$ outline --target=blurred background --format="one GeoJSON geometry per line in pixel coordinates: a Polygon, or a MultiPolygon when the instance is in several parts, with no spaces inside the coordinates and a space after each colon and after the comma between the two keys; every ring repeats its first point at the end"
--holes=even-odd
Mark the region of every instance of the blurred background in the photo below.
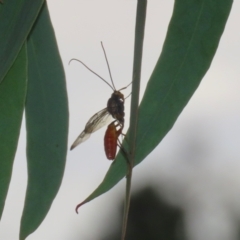
{"type": "MultiPolygon", "coordinates": [[[[240,205],[240,125],[240,80],[240,33],[236,26],[240,19],[239,13],[240,1],[235,1],[218,49],[211,66],[199,87],[171,130],[161,143],[133,172],[133,198],[129,223],[128,240],[156,239],[173,240],[187,239],[194,240],[240,240],[239,229],[240,205]]],[[[69,132],[69,147],[83,129],[89,118],[95,113],[105,107],[112,90],[104,83],[80,64],[76,62],[68,63],[71,58],[78,58],[104,78],[109,79],[106,62],[100,44],[103,41],[108,57],[114,81],[117,89],[124,87],[131,81],[132,73],[135,18],[137,1],[133,0],[108,0],[96,1],[70,0],[66,1],[48,0],[48,5],[60,52],[65,69],[69,100],[70,121],[69,132]]],[[[103,146],[104,128],[97,132],[85,143],[68,153],[66,168],[61,188],[45,220],[35,233],[29,236],[27,240],[106,240],[120,239],[122,209],[125,190],[125,179],[110,191],[82,207],[77,215],[74,210],[76,205],[87,197],[101,182],[111,163],[106,159],[103,146]]],[[[22,212],[27,181],[26,160],[25,121],[23,120],[22,129],[14,165],[11,183],[0,227],[0,239],[7,240],[18,239],[20,220],[22,212]]],[[[160,54],[173,8],[174,0],[148,0],[142,71],[141,97],[143,95],[146,85],[160,54]]],[[[126,130],[128,125],[130,99],[126,103],[126,130]]],[[[128,95],[131,89],[126,89],[123,94],[128,95]]]]}

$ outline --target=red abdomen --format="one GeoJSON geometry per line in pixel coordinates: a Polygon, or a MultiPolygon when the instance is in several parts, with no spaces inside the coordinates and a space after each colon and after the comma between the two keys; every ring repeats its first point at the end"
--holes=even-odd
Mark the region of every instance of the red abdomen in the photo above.
{"type": "Polygon", "coordinates": [[[104,144],[105,152],[107,159],[112,160],[114,160],[116,155],[117,145],[118,138],[121,133],[121,129],[117,130],[115,125],[114,123],[115,121],[110,124],[109,124],[104,137],[104,144]]]}

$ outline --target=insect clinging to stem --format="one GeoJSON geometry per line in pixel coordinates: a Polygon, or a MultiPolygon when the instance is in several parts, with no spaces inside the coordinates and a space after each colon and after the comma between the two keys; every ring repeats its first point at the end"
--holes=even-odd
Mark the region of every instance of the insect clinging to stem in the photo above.
{"type": "Polygon", "coordinates": [[[101,41],[101,44],[104,54],[108,69],[111,81],[111,85],[103,78],[91,69],[85,64],[81,61],[77,59],[71,59],[69,63],[74,60],[80,62],[84,66],[90,71],[104,81],[113,91],[110,98],[109,98],[107,103],[107,107],[101,110],[92,116],[86,124],[84,129],[71,146],[70,150],[74,149],[77,146],[88,139],[92,133],[93,133],[110,122],[111,117],[115,120],[110,124],[108,126],[105,136],[105,143],[105,150],[107,158],[113,160],[116,154],[116,150],[110,153],[106,151],[109,151],[109,147],[114,141],[115,150],[116,148],[119,135],[121,134],[124,127],[124,115],[125,117],[124,108],[124,100],[125,102],[124,96],[120,91],[127,88],[131,83],[124,87],[118,90],[116,90],[112,77],[106,53],[103,45],[101,41]]]}

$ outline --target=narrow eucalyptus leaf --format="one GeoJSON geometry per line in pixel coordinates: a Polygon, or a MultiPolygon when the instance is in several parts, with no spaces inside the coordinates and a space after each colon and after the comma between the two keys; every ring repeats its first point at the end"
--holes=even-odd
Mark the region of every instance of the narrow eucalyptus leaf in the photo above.
{"type": "Polygon", "coordinates": [[[53,29],[50,20],[46,3],[41,11],[27,42],[28,50],[29,67],[28,71],[29,77],[26,107],[27,148],[28,182],[24,208],[21,221],[20,238],[22,240],[37,229],[46,216],[57,193],[61,184],[65,166],[67,148],[68,126],[68,105],[66,87],[65,76],[61,60],[59,54],[53,29]]]}
{"type": "Polygon", "coordinates": [[[0,3],[0,47],[0,83],[2,81],[17,57],[19,52],[28,36],[29,33],[36,19],[44,1],[45,0],[33,0],[35,1],[27,0],[7,0],[2,4],[0,3]]]}
{"type": "Polygon", "coordinates": [[[1,138],[0,145],[0,219],[2,214],[4,207],[12,172],[13,163],[17,147],[18,140],[21,126],[22,119],[25,103],[27,84],[27,63],[26,48],[26,44],[24,44],[16,59],[14,63],[3,80],[0,85],[0,134],[1,138]]]}

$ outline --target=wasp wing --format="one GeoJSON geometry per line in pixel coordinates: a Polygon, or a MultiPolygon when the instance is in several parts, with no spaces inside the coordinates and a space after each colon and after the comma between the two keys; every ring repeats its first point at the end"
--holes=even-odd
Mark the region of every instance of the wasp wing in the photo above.
{"type": "Polygon", "coordinates": [[[91,134],[107,124],[108,124],[112,117],[107,110],[107,108],[105,108],[103,109],[92,116],[87,123],[84,130],[82,132],[77,138],[72,145],[70,149],[71,150],[77,146],[78,145],[85,141],[89,138],[91,134]]]}

